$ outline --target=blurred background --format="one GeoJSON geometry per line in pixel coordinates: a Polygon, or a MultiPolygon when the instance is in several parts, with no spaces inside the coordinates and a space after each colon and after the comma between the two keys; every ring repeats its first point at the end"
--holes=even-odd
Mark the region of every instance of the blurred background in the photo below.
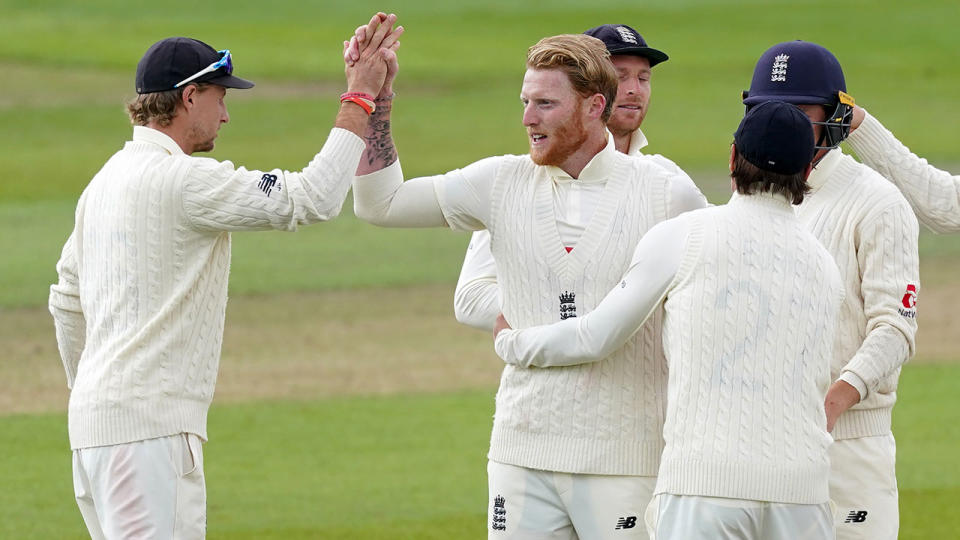
{"type": "MultiPolygon", "coordinates": [[[[257,83],[253,90],[227,93],[231,122],[221,129],[213,157],[253,169],[301,169],[324,144],[345,88],[340,43],[376,11],[396,12],[404,27],[392,127],[407,177],[445,172],[491,155],[527,153],[519,97],[526,48],[547,35],[578,32],[603,23],[627,23],[672,58],[654,69],[651,108],[643,126],[651,153],[663,153],[684,168],[714,204],[727,201],[729,144],[743,110],[739,97],[760,54],[773,43],[794,39],[814,41],[833,51],[844,67],[849,92],[914,151],[944,169],[960,173],[960,32],[956,1],[743,1],[701,0],[484,2],[462,5],[434,0],[412,2],[247,2],[0,0],[0,277],[0,513],[0,538],[84,538],[85,532],[73,499],[65,413],[68,394],[45,301],[62,245],[72,229],[75,202],[91,176],[132,134],[123,104],[134,96],[135,65],[150,44],[165,37],[183,34],[232,51],[236,73],[257,83]]],[[[221,371],[206,446],[210,538],[484,538],[486,524],[485,458],[500,367],[488,335],[456,324],[451,301],[468,236],[443,230],[384,230],[355,220],[349,199],[339,219],[294,233],[236,233],[221,371]]],[[[960,383],[958,324],[953,309],[960,301],[960,236],[935,236],[924,230],[920,238],[922,282],[917,355],[903,370],[895,420],[903,538],[956,538],[960,517],[953,502],[960,496],[960,422],[955,389],[960,383]]]]}

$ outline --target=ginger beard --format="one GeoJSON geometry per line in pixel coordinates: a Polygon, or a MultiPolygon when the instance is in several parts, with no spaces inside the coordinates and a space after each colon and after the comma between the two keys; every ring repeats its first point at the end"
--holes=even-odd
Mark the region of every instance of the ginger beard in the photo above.
{"type": "Polygon", "coordinates": [[[556,128],[553,133],[547,133],[547,144],[536,145],[531,140],[530,149],[530,157],[535,164],[540,165],[560,166],[565,160],[585,143],[588,137],[588,132],[583,128],[582,113],[586,99],[579,102],[569,118],[556,128]]]}

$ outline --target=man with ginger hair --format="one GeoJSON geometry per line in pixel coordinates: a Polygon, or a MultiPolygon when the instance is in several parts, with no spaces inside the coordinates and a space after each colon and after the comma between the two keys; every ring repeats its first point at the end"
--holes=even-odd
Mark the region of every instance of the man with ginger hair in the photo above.
{"type": "MultiPolygon", "coordinates": [[[[354,184],[355,212],[361,218],[377,225],[396,227],[448,227],[458,230],[489,230],[503,294],[503,311],[517,327],[543,324],[581,315],[592,310],[628,267],[632,251],[643,234],[655,224],[707,203],[684,173],[663,168],[651,159],[618,153],[605,128],[617,91],[617,77],[602,41],[582,34],[547,37],[529,49],[520,97],[531,153],[490,157],[445,174],[404,181],[389,127],[389,107],[377,106],[365,137],[370,158],[362,161],[354,184]]],[[[641,516],[651,497],[661,450],[666,373],[660,333],[662,315],[658,313],[632,338],[600,364],[549,369],[505,367],[498,392],[488,467],[489,487],[488,530],[489,538],[646,538],[641,516]]]]}

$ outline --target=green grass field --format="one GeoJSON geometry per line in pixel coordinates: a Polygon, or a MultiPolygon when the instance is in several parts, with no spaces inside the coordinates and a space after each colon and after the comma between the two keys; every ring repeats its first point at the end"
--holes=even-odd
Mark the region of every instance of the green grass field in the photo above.
{"type": "MultiPolygon", "coordinates": [[[[467,6],[435,0],[412,2],[177,2],[157,4],[111,0],[0,0],[0,165],[5,177],[0,189],[0,419],[0,539],[65,539],[85,537],[72,495],[65,409],[67,394],[45,303],[61,246],[71,230],[75,199],[95,171],[130,135],[122,104],[133,95],[133,70],[146,46],[168,35],[191,35],[233,52],[238,75],[257,81],[253,91],[228,94],[231,122],[222,129],[213,156],[251,167],[300,169],[323,144],[343,89],[339,42],[376,10],[397,11],[405,28],[393,130],[407,175],[439,173],[493,154],[526,152],[518,96],[525,49],[544,35],[578,31],[607,22],[629,23],[672,58],[654,70],[653,106],[644,126],[652,151],[666,154],[687,170],[713,202],[723,202],[727,148],[742,111],[738,93],[749,85],[753,62],[772,43],[798,38],[819,42],[835,52],[845,69],[849,91],[916,152],[958,173],[960,39],[956,1],[797,1],[652,0],[644,2],[492,1],[467,6]]],[[[347,203],[340,219],[293,234],[263,233],[236,234],[221,374],[206,447],[210,538],[483,538],[485,533],[485,458],[499,368],[487,336],[456,325],[451,312],[452,291],[468,237],[442,230],[389,231],[356,221],[347,203]]],[[[960,420],[954,390],[960,383],[954,307],[960,300],[960,236],[921,235],[923,289],[917,357],[904,369],[895,420],[901,493],[901,539],[958,538],[960,420]]]]}

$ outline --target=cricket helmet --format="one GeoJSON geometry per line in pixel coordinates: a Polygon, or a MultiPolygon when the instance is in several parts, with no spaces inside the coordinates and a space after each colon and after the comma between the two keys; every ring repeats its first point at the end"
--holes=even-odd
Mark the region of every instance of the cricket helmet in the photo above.
{"type": "Polygon", "coordinates": [[[826,121],[813,123],[824,127],[815,147],[819,150],[836,148],[848,136],[853,114],[854,100],[846,91],[845,79],[839,62],[829,50],[812,42],[797,40],[777,44],[765,51],[756,64],[750,88],[742,93],[743,103],[749,108],[762,102],[774,100],[799,105],[810,104],[823,106],[827,113],[826,121]]]}

